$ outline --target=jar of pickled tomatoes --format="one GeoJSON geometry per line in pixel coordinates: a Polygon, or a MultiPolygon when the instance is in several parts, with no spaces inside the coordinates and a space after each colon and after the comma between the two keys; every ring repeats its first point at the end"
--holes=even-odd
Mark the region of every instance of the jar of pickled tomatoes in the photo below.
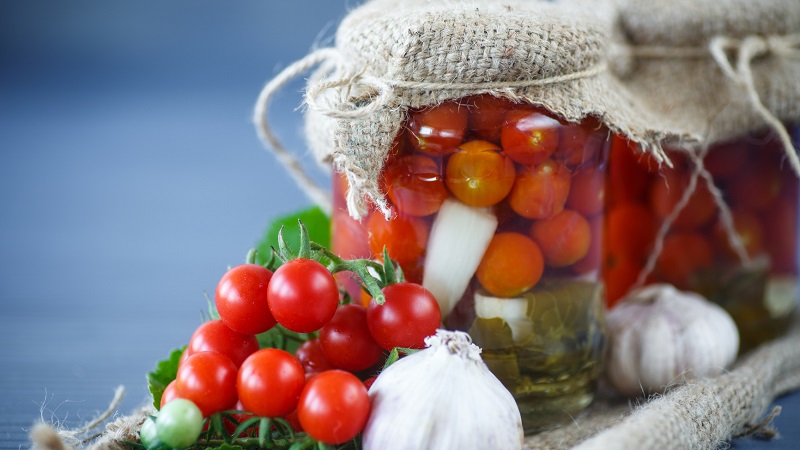
{"type": "MultiPolygon", "coordinates": [[[[604,331],[602,321],[603,287],[600,275],[606,165],[610,140],[607,128],[591,117],[580,123],[566,123],[544,109],[485,94],[410,111],[393,144],[381,176],[382,187],[391,204],[393,217],[389,220],[378,210],[359,222],[348,216],[344,199],[348,184],[343,176],[335,176],[332,246],[343,257],[380,258],[385,247],[390,257],[400,265],[407,280],[421,283],[436,296],[447,328],[468,331],[481,350],[485,363],[518,400],[526,433],[544,429],[569,420],[591,403],[596,379],[600,376],[604,331]]],[[[355,283],[350,284],[351,294],[361,296],[355,283]]]]}
{"type": "Polygon", "coordinates": [[[724,307],[732,316],[740,331],[741,350],[745,351],[782,334],[788,327],[798,302],[798,179],[786,161],[779,140],[770,132],[761,132],[711,146],[702,161],[705,172],[698,170],[698,160],[687,151],[667,151],[674,168],[660,167],[622,138],[614,138],[609,167],[609,185],[604,274],[610,307],[614,306],[633,286],[655,282],[670,283],[680,289],[695,291],[724,307]]]}

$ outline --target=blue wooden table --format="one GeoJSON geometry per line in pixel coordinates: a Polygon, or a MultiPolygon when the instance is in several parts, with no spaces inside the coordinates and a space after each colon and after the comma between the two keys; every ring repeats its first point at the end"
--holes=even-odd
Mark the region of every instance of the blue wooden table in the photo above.
{"type": "MultiPolygon", "coordinates": [[[[144,375],[172,349],[184,345],[201,319],[206,297],[229,265],[240,264],[271,218],[310,204],[258,141],[250,119],[251,109],[262,84],[291,62],[301,57],[318,41],[327,42],[350,2],[300,0],[293,2],[246,0],[222,3],[205,0],[122,2],[42,0],[0,3],[0,264],[0,448],[27,448],[27,431],[36,419],[76,427],[105,409],[119,384],[128,390],[118,412],[129,413],[149,399],[144,375]]],[[[301,79],[278,96],[273,115],[277,130],[289,147],[305,153],[299,113],[292,112],[300,101],[301,79]]],[[[775,422],[784,437],[774,442],[736,441],[735,448],[771,449],[800,448],[800,394],[778,399],[785,409],[775,422]]],[[[316,174],[326,184],[325,174],[316,174]]]]}

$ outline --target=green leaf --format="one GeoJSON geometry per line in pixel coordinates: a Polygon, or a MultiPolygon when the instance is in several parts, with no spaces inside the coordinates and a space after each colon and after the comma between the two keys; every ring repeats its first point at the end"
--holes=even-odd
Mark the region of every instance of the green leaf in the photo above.
{"type": "Polygon", "coordinates": [[[307,230],[310,240],[328,248],[330,247],[330,218],[318,207],[314,206],[297,212],[276,218],[269,224],[263,237],[257,246],[256,262],[263,265],[269,260],[272,248],[279,248],[278,233],[284,227],[283,235],[289,248],[300,249],[300,229],[297,221],[301,221],[307,230]]]}
{"type": "Polygon", "coordinates": [[[256,336],[259,343],[259,348],[275,348],[283,350],[293,354],[302,343],[313,338],[315,334],[309,333],[296,333],[285,328],[278,324],[269,330],[256,336]]]}
{"type": "Polygon", "coordinates": [[[222,443],[222,444],[216,447],[206,447],[207,450],[244,450],[244,447],[227,443],[222,443]]]}
{"type": "Polygon", "coordinates": [[[153,397],[153,404],[156,409],[160,409],[160,404],[162,395],[168,384],[176,378],[180,359],[186,347],[173,350],[170,354],[168,358],[157,363],[155,369],[147,374],[148,387],[153,397]]]}

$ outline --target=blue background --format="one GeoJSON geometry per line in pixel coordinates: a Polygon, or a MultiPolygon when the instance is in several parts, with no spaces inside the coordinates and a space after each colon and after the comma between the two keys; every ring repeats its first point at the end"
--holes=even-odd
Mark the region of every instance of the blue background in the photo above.
{"type": "MultiPolygon", "coordinates": [[[[256,1],[218,2],[199,0],[121,2],[32,0],[0,2],[0,337],[0,448],[27,448],[26,431],[37,418],[77,427],[105,408],[116,386],[125,385],[128,393],[118,411],[126,413],[147,402],[145,374],[172,349],[184,345],[199,322],[207,300],[226,267],[241,263],[271,218],[311,204],[257,139],[251,120],[251,109],[264,82],[318,44],[328,44],[340,19],[356,3],[339,0],[256,1]]],[[[300,79],[283,90],[271,109],[274,125],[283,141],[313,169],[302,136],[300,79]]],[[[794,394],[776,423],[786,437],[769,444],[749,441],[737,443],[736,448],[800,448],[800,400],[794,394]]],[[[325,172],[313,172],[322,185],[329,183],[325,172]]]]}

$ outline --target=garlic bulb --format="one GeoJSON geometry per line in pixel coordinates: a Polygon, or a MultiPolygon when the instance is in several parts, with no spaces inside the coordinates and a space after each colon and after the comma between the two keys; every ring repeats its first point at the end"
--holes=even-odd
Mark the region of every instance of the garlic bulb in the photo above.
{"type": "Polygon", "coordinates": [[[522,449],[524,434],[519,410],[512,395],[489,370],[480,357],[480,350],[466,333],[437,330],[436,334],[425,339],[427,348],[402,358],[383,371],[377,378],[369,391],[372,402],[372,411],[362,435],[364,450],[473,449],[522,449]]]}
{"type": "Polygon", "coordinates": [[[633,292],[621,303],[609,312],[606,318],[609,335],[609,350],[607,365],[607,376],[612,385],[623,395],[632,396],[661,391],[686,379],[718,375],[736,359],[739,345],[739,335],[735,323],[726,311],[695,293],[679,291],[670,285],[660,284],[648,286],[633,292]]]}

